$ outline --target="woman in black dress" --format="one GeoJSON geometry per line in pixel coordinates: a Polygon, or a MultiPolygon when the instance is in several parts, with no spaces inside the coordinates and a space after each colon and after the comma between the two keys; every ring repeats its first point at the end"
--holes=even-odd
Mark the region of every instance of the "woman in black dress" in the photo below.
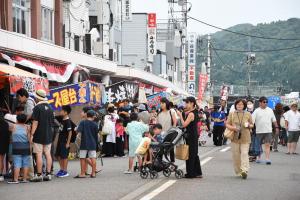
{"type": "Polygon", "coordinates": [[[186,169],[187,173],[184,178],[202,178],[202,173],[200,161],[198,154],[198,137],[197,128],[198,116],[198,112],[196,108],[196,101],[194,97],[187,97],[189,98],[185,99],[186,105],[186,109],[184,113],[183,114],[179,113],[178,113],[181,119],[184,128],[186,128],[187,136],[186,142],[189,147],[189,158],[186,162],[186,169]]]}

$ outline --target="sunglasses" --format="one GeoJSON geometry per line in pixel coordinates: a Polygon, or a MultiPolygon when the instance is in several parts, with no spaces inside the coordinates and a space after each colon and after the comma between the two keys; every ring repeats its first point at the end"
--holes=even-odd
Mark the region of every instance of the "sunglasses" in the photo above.
{"type": "Polygon", "coordinates": [[[265,104],[269,102],[267,101],[262,101],[262,103],[266,103],[265,104]]]}

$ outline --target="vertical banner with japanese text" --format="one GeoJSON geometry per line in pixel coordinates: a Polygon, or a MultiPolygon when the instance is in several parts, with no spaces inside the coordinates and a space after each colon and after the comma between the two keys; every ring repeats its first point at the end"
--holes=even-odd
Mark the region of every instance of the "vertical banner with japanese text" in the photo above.
{"type": "Polygon", "coordinates": [[[122,0],[123,5],[122,6],[122,11],[123,21],[131,21],[132,19],[131,4],[131,0],[122,0]]]}
{"type": "Polygon", "coordinates": [[[196,92],[196,86],[195,82],[196,78],[195,76],[196,58],[196,46],[197,34],[195,33],[189,33],[188,38],[188,93],[193,96],[195,96],[196,92]]]}
{"type": "Polygon", "coordinates": [[[208,75],[206,74],[199,73],[199,79],[198,94],[198,100],[200,100],[200,102],[203,98],[203,96],[205,92],[206,86],[207,88],[208,75]]]}
{"type": "Polygon", "coordinates": [[[149,13],[148,16],[148,58],[149,60],[153,60],[153,56],[156,55],[156,27],[157,29],[156,20],[156,13],[149,13]]]}

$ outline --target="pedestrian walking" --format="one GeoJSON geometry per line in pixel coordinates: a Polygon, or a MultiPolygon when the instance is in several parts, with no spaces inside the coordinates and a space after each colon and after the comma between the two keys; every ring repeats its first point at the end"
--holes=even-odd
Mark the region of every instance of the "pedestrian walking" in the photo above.
{"type": "Polygon", "coordinates": [[[224,111],[220,111],[217,106],[214,106],[214,109],[212,113],[211,112],[211,116],[213,123],[213,141],[215,146],[222,146],[223,144],[224,133],[225,129],[225,125],[226,115],[224,111]]]}
{"type": "Polygon", "coordinates": [[[286,128],[288,132],[288,141],[287,146],[288,150],[287,154],[299,154],[296,152],[297,144],[299,139],[300,129],[300,113],[298,110],[298,106],[297,102],[295,102],[291,104],[291,110],[289,111],[285,114],[286,128]]]}
{"type": "Polygon", "coordinates": [[[185,109],[186,108],[185,112],[181,113],[182,112],[178,112],[178,114],[181,120],[181,122],[184,128],[186,128],[187,135],[186,142],[188,146],[189,144],[189,156],[187,161],[186,162],[186,171],[185,178],[202,178],[202,171],[200,161],[200,159],[198,155],[198,134],[197,130],[198,116],[198,111],[196,108],[197,104],[196,103],[196,99],[193,97],[189,97],[185,99],[186,105],[185,109]]]}
{"type": "MultiPolygon", "coordinates": [[[[143,122],[139,122],[138,119],[138,114],[136,113],[132,113],[130,119],[131,117],[131,121],[128,125],[127,123],[126,132],[129,136],[129,165],[128,170],[127,170],[123,173],[128,174],[132,174],[133,172],[133,163],[134,159],[136,156],[135,152],[142,140],[143,136],[144,133],[149,131],[149,129],[148,125],[144,124],[143,122]]],[[[142,165],[142,161],[140,157],[138,155],[138,159],[139,167],[143,166],[142,165]]]]}
{"type": "Polygon", "coordinates": [[[281,124],[280,126],[280,121],[283,114],[283,105],[281,103],[277,103],[274,110],[274,114],[277,122],[277,124],[279,127],[280,132],[277,135],[276,130],[276,129],[277,128],[273,127],[273,140],[272,149],[274,152],[278,152],[278,147],[279,135],[282,129],[281,124]]]}
{"type": "Polygon", "coordinates": [[[33,151],[36,157],[37,174],[30,180],[34,182],[39,182],[44,180],[49,182],[51,179],[51,168],[52,164],[51,147],[53,136],[54,115],[53,111],[48,102],[45,91],[40,89],[36,91],[35,96],[37,103],[33,110],[32,117],[33,122],[32,123],[31,136],[31,140],[33,143],[33,151]],[[46,158],[46,173],[44,177],[42,175],[42,167],[43,163],[42,159],[43,153],[46,158]]]}
{"type": "Polygon", "coordinates": [[[249,155],[248,157],[250,142],[251,144],[251,136],[250,131],[254,126],[252,121],[252,117],[250,113],[246,111],[247,107],[247,102],[242,99],[238,99],[235,103],[235,111],[229,114],[228,119],[226,123],[226,127],[232,131],[234,131],[234,136],[231,142],[231,147],[234,169],[235,173],[240,176],[244,179],[246,179],[250,168],[249,163],[249,155]]]}
{"type": "Polygon", "coordinates": [[[78,126],[77,130],[78,134],[80,134],[81,138],[80,151],[80,159],[81,173],[74,177],[75,178],[86,178],[87,166],[87,159],[91,160],[92,171],[90,177],[92,178],[96,178],[96,159],[97,155],[96,152],[98,140],[98,125],[94,122],[94,118],[96,114],[94,110],[90,110],[86,112],[87,118],[87,119],[81,121],[78,126]]]}
{"type": "MultiPolygon", "coordinates": [[[[277,135],[279,132],[279,127],[277,124],[275,116],[273,110],[267,106],[268,101],[266,97],[261,97],[259,100],[259,108],[258,108],[254,111],[252,115],[253,121],[255,123],[256,131],[256,137],[258,137],[260,141],[260,143],[265,145],[265,151],[266,163],[267,165],[271,165],[270,154],[270,146],[272,142],[272,122],[274,126],[277,135]]],[[[255,161],[258,163],[262,163],[261,156],[258,156],[258,159],[255,161]]]]}

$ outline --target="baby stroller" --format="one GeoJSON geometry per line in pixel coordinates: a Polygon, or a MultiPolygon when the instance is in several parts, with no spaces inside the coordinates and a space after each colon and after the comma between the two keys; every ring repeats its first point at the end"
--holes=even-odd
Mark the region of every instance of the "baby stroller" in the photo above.
{"type": "Polygon", "coordinates": [[[169,155],[171,149],[173,150],[176,144],[178,144],[181,139],[182,139],[184,134],[182,129],[177,127],[178,128],[172,128],[168,131],[167,132],[164,138],[163,143],[159,144],[160,143],[151,143],[150,147],[153,149],[152,158],[153,156],[152,163],[146,164],[142,166],[140,172],[140,176],[142,179],[146,179],[150,174],[150,179],[154,179],[158,178],[158,172],[163,172],[164,177],[168,177],[170,176],[172,172],[174,172],[177,179],[179,179],[183,178],[184,174],[182,170],[178,168],[178,166],[171,162],[168,155],[169,155]]]}

